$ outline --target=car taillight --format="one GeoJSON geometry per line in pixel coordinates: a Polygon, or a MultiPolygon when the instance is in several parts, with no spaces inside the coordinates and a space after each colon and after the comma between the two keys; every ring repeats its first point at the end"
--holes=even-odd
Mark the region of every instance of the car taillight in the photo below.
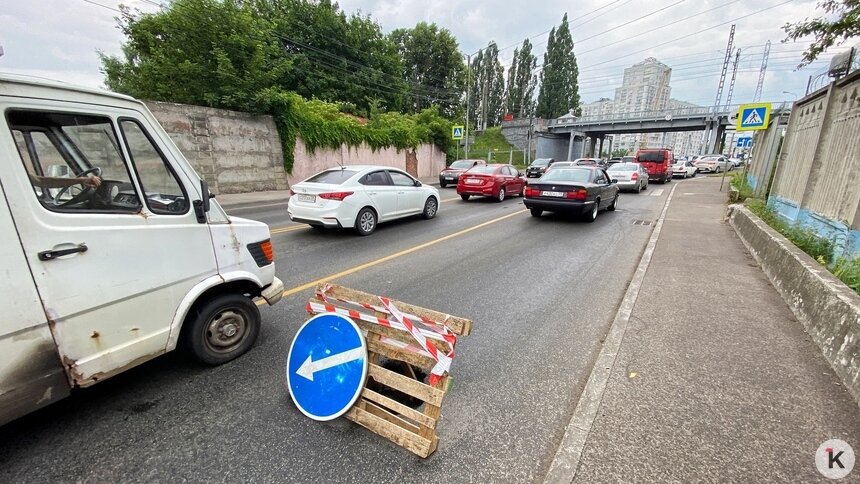
{"type": "Polygon", "coordinates": [[[536,189],[532,187],[526,187],[525,192],[525,196],[528,197],[536,197],[540,195],[540,190],[536,189]]]}
{"type": "Polygon", "coordinates": [[[274,254],[270,238],[261,242],[248,244],[248,249],[256,263],[260,268],[270,264],[274,261],[274,254]]]}
{"type": "Polygon", "coordinates": [[[635,173],[632,173],[630,178],[632,182],[638,180],[638,173],[634,172],[635,173]]]}
{"type": "Polygon", "coordinates": [[[572,191],[566,192],[565,198],[570,199],[584,201],[587,197],[587,189],[579,189],[572,191]]]}
{"type": "Polygon", "coordinates": [[[331,193],[322,193],[317,196],[324,199],[331,200],[343,201],[347,197],[353,194],[355,192],[335,192],[331,193]]]}

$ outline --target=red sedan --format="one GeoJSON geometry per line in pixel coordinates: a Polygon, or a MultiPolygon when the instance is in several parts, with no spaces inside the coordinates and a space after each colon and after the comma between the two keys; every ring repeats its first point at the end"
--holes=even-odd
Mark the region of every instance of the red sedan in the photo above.
{"type": "Polygon", "coordinates": [[[522,174],[514,167],[508,164],[490,164],[475,166],[460,175],[457,186],[457,192],[465,202],[473,195],[494,197],[500,203],[508,196],[523,195],[525,182],[522,174]]]}

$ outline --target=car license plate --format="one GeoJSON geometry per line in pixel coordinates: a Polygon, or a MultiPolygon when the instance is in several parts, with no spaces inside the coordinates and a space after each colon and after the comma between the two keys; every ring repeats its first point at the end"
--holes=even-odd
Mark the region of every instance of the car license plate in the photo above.
{"type": "Polygon", "coordinates": [[[564,193],[563,192],[551,191],[542,191],[541,194],[546,197],[563,197],[564,193]]]}
{"type": "Polygon", "coordinates": [[[316,197],[315,195],[299,194],[298,195],[298,201],[303,202],[315,203],[316,197]]]}
{"type": "Polygon", "coordinates": [[[443,178],[445,178],[445,180],[453,180],[453,177],[449,176],[447,176],[443,178]]]}
{"type": "Polygon", "coordinates": [[[466,184],[477,185],[475,184],[480,184],[480,180],[476,179],[468,179],[464,181],[466,184]]]}

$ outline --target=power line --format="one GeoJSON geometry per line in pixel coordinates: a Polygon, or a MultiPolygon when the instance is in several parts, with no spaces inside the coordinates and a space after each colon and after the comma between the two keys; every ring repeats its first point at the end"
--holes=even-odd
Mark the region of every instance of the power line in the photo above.
{"type": "Polygon", "coordinates": [[[122,13],[122,11],[116,8],[110,7],[110,6],[99,3],[92,0],[83,0],[84,2],[104,8],[118,13],[122,13]]]}
{"type": "Polygon", "coordinates": [[[656,14],[685,2],[687,0],[680,0],[677,2],[672,4],[653,11],[647,14],[641,16],[634,19],[598,33],[585,38],[578,41],[578,43],[582,43],[618,29],[638,21],[656,14]]]}

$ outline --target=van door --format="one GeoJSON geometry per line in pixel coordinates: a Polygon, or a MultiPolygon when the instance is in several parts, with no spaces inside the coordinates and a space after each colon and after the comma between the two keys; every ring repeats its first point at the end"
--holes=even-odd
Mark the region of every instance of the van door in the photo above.
{"type": "Polygon", "coordinates": [[[186,174],[170,165],[160,133],[151,131],[145,117],[136,110],[34,99],[0,98],[0,109],[9,127],[0,130],[1,176],[14,220],[61,357],[74,384],[86,386],[166,352],[171,323],[181,300],[195,284],[218,273],[208,225],[198,223],[189,201],[199,198],[186,174]],[[96,189],[94,180],[79,178],[96,175],[101,182],[96,189]]]}
{"type": "Polygon", "coordinates": [[[0,256],[0,270],[4,276],[0,280],[0,293],[2,297],[3,316],[0,320],[0,426],[10,421],[68,395],[70,389],[68,380],[62,366],[26,259],[21,249],[21,244],[7,205],[5,194],[0,185],[0,246],[4,248],[0,256]]]}

